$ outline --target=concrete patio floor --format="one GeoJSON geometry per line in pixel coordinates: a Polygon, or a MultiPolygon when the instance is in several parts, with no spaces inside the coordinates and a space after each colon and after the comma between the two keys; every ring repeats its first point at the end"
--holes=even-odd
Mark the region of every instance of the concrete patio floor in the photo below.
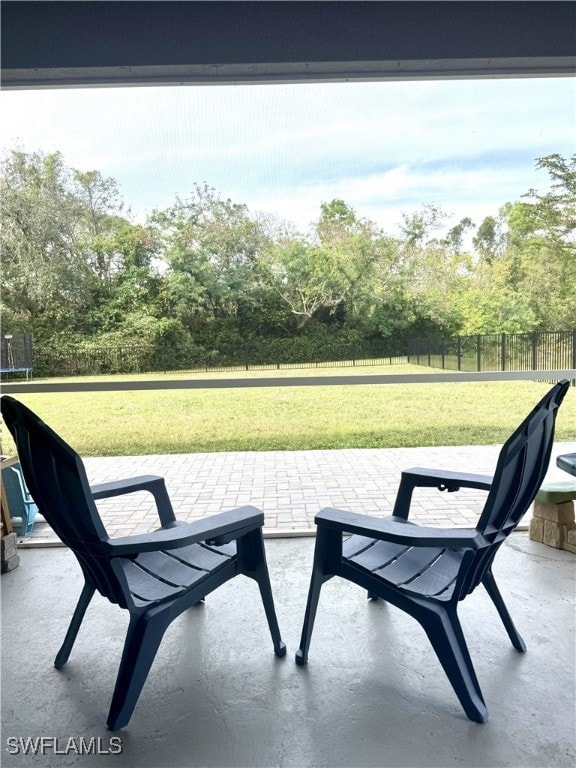
{"type": "Polygon", "coordinates": [[[127,613],[97,597],[88,611],[68,665],[59,672],[52,665],[82,585],[79,567],[67,548],[22,549],[20,567],[2,576],[2,767],[95,765],[140,768],[215,766],[400,767],[559,768],[575,766],[576,717],[575,588],[576,555],[529,541],[526,533],[514,533],[498,553],[494,571],[512,615],[528,646],[526,654],[518,654],[512,646],[489,598],[481,588],[461,604],[460,616],[491,717],[484,726],[468,722],[421,629],[412,619],[391,606],[367,601],[363,590],[335,578],[323,587],[308,665],[302,669],[293,663],[301,630],[314,544],[313,538],[267,540],[266,546],[280,627],[289,652],[283,660],[275,658],[255,583],[240,576],[177,619],[167,632],[129,726],[113,735],[105,725],[127,623],[127,613]],[[22,738],[43,736],[58,739],[40,755],[10,754],[22,738]],[[81,736],[99,745],[99,755],[53,754],[81,736]],[[105,754],[121,748],[121,754],[105,754]]]}

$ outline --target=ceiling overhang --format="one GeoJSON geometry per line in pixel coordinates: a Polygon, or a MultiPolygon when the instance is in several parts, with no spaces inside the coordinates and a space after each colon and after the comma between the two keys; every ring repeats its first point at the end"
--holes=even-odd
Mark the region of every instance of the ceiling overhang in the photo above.
{"type": "Polygon", "coordinates": [[[575,75],[576,71],[576,2],[325,2],[138,2],[24,2],[2,1],[2,88],[228,83],[368,80],[575,75]]]}

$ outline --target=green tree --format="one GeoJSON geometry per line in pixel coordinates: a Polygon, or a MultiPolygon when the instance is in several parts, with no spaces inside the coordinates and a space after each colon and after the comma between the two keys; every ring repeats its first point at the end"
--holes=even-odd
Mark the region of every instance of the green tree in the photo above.
{"type": "Polygon", "coordinates": [[[444,225],[447,215],[440,206],[427,203],[422,205],[419,209],[411,214],[402,213],[403,222],[401,229],[406,247],[420,247],[424,245],[432,239],[432,234],[438,230],[444,225]]]}
{"type": "Polygon", "coordinates": [[[440,206],[426,204],[410,215],[404,215],[403,236],[401,243],[404,284],[404,314],[407,329],[413,333],[432,335],[457,333],[462,323],[461,302],[456,301],[470,282],[473,264],[471,255],[464,250],[464,235],[473,225],[470,218],[465,217],[442,237],[441,232],[446,226],[449,216],[440,206]]]}
{"type": "Polygon", "coordinates": [[[548,171],[551,181],[550,189],[542,194],[532,189],[524,196],[523,200],[503,208],[507,226],[507,248],[502,257],[508,264],[509,284],[524,300],[534,318],[535,328],[539,330],[572,329],[576,315],[576,154],[569,161],[556,153],[537,160],[536,164],[538,168],[548,171]]]}
{"type": "Polygon", "coordinates": [[[292,237],[286,241],[275,245],[270,251],[270,272],[273,286],[292,314],[298,318],[297,326],[300,330],[323,308],[333,312],[344,297],[343,286],[335,269],[327,261],[321,248],[312,244],[301,235],[292,237]]]}
{"type": "Polygon", "coordinates": [[[475,235],[472,240],[475,249],[485,261],[491,262],[502,254],[506,244],[505,236],[503,230],[503,223],[502,216],[487,216],[478,227],[475,235]]]}
{"type": "Polygon", "coordinates": [[[451,228],[448,232],[442,243],[451,253],[456,254],[462,253],[464,246],[464,237],[466,232],[475,225],[469,217],[464,217],[459,223],[451,228]]]}
{"type": "Polygon", "coordinates": [[[0,179],[3,206],[0,213],[3,281],[2,308],[4,326],[16,330],[30,330],[38,343],[53,337],[74,339],[106,332],[125,323],[128,312],[147,316],[154,313],[153,305],[158,288],[151,265],[157,247],[150,229],[131,223],[121,215],[123,208],[114,179],[105,179],[97,170],[84,173],[67,168],[61,153],[7,151],[1,164],[0,179]]]}
{"type": "Polygon", "coordinates": [[[0,174],[0,191],[2,199],[0,241],[2,253],[2,272],[3,278],[2,309],[5,327],[30,331],[37,337],[46,337],[56,332],[81,330],[84,324],[85,310],[92,306],[91,271],[78,247],[81,214],[81,204],[72,191],[73,182],[70,170],[66,167],[60,153],[25,152],[11,149],[2,159],[0,174]]]}
{"type": "Polygon", "coordinates": [[[246,206],[221,198],[214,190],[205,184],[196,186],[187,200],[177,198],[175,204],[165,211],[156,211],[151,220],[161,244],[162,254],[168,266],[162,297],[166,313],[180,318],[190,332],[197,332],[201,324],[209,320],[224,319],[240,332],[244,330],[246,319],[262,299],[266,277],[261,256],[269,248],[270,240],[261,222],[250,215],[246,206]]]}
{"type": "Polygon", "coordinates": [[[341,200],[336,199],[321,205],[321,215],[315,225],[312,239],[296,234],[277,243],[271,252],[271,270],[274,288],[298,320],[298,327],[301,331],[312,318],[323,316],[329,318],[339,317],[341,321],[352,325],[359,314],[369,312],[377,294],[385,292],[393,271],[392,267],[397,251],[391,247],[391,241],[373,222],[357,216],[354,210],[341,200]]]}
{"type": "Polygon", "coordinates": [[[481,261],[476,266],[473,276],[453,298],[455,312],[460,318],[460,325],[457,332],[463,335],[505,333],[524,333],[532,331],[537,325],[535,316],[524,296],[515,288],[510,275],[511,262],[505,259],[497,259],[493,261],[481,261]]]}
{"type": "Polygon", "coordinates": [[[103,177],[100,172],[95,170],[84,172],[74,170],[73,177],[76,197],[80,203],[81,219],[79,223],[81,235],[79,245],[84,251],[84,255],[94,274],[102,284],[109,285],[114,273],[121,267],[121,254],[117,251],[116,231],[128,223],[120,216],[124,205],[119,197],[117,182],[113,179],[103,177]]]}
{"type": "Polygon", "coordinates": [[[547,171],[551,179],[551,186],[549,191],[543,194],[532,189],[524,196],[533,201],[532,206],[527,210],[534,234],[540,237],[556,247],[561,251],[574,255],[576,251],[576,154],[567,159],[556,153],[538,159],[535,164],[538,169],[547,171]]]}

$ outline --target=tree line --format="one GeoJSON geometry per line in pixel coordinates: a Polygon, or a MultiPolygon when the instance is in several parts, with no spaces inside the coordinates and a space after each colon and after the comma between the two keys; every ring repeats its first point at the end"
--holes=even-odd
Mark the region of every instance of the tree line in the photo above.
{"type": "Polygon", "coordinates": [[[477,224],[467,217],[448,228],[448,214],[437,205],[424,204],[417,212],[403,215],[399,235],[392,236],[340,199],[320,203],[318,218],[305,233],[281,218],[251,212],[246,205],[225,199],[206,183],[194,185],[186,198],[177,197],[169,208],[152,211],[144,224],[134,222],[114,180],[98,172],[70,169],[61,153],[27,152],[14,148],[5,152],[0,166],[2,277],[1,306],[4,330],[31,332],[36,344],[59,349],[143,345],[171,350],[175,359],[205,358],[223,345],[269,346],[275,339],[308,339],[313,344],[338,338],[346,341],[572,329],[576,312],[576,159],[553,153],[534,162],[550,176],[547,191],[528,190],[519,201],[509,202],[477,224]]]}

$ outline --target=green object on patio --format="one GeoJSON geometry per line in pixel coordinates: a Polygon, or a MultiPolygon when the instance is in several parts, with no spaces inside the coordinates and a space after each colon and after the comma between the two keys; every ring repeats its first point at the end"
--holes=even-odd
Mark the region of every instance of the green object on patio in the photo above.
{"type": "Polygon", "coordinates": [[[559,504],[576,499],[576,482],[565,481],[556,482],[543,484],[535,497],[536,502],[559,504]]]}

